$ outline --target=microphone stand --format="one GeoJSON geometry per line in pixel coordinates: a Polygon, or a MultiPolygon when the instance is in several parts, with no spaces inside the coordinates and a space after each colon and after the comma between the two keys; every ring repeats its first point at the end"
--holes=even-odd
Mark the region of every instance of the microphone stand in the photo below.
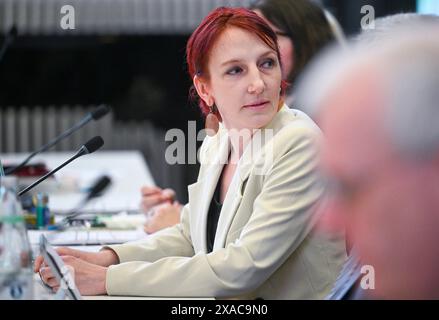
{"type": "Polygon", "coordinates": [[[47,150],[64,138],[69,136],[77,130],[84,126],[85,125],[91,120],[87,118],[84,118],[84,119],[73,127],[69,129],[59,136],[48,143],[38,150],[33,152],[24,160],[18,165],[16,167],[8,168],[5,172],[6,176],[12,173],[26,164],[36,155],[47,150]]]}
{"type": "Polygon", "coordinates": [[[109,108],[105,106],[101,106],[91,112],[86,116],[78,123],[57,137],[53,139],[48,143],[37,150],[33,152],[24,160],[18,165],[14,167],[8,168],[5,172],[6,176],[16,171],[24,166],[36,155],[45,151],[49,149],[60,141],[66,138],[84,126],[92,120],[98,120],[109,112],[109,108]]]}
{"type": "Polygon", "coordinates": [[[49,172],[33,183],[19,192],[18,192],[17,196],[19,197],[37,185],[43,181],[48,177],[52,175],[79,157],[83,156],[83,155],[95,152],[98,149],[103,146],[104,142],[100,136],[96,136],[88,141],[86,144],[82,145],[76,154],[56,168],[49,172]]]}
{"type": "Polygon", "coordinates": [[[46,179],[50,176],[58,171],[68,164],[70,163],[82,155],[82,150],[79,150],[73,157],[69,159],[58,167],[51,171],[46,174],[30,185],[25,188],[19,192],[18,192],[17,196],[19,197],[46,179]]]}

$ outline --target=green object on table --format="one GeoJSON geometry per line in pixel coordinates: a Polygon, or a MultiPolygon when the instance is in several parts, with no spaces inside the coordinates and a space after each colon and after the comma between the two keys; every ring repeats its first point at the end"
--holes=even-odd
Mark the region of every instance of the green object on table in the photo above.
{"type": "Polygon", "coordinates": [[[43,194],[39,193],[38,195],[37,193],[36,215],[36,225],[37,229],[42,229],[44,228],[46,224],[45,221],[45,206],[43,198],[43,194]]]}

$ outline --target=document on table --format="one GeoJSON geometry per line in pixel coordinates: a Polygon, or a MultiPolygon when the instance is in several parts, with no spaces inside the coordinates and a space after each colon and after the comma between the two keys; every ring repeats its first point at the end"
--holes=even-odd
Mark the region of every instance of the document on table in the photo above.
{"type": "Polygon", "coordinates": [[[33,244],[38,243],[39,236],[43,233],[45,234],[49,243],[54,246],[99,245],[104,245],[119,244],[131,241],[140,240],[147,237],[147,235],[140,227],[139,229],[131,230],[85,229],[69,229],[65,231],[42,231],[32,230],[28,231],[30,243],[33,244]]]}

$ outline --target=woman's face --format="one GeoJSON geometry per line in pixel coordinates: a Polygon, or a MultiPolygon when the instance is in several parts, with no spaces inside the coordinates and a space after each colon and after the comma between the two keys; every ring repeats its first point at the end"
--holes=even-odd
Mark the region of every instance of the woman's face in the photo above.
{"type": "Polygon", "coordinates": [[[256,9],[255,8],[254,12],[259,16],[274,30],[278,37],[278,43],[281,57],[282,65],[282,77],[286,80],[293,69],[294,65],[293,57],[294,51],[294,47],[291,38],[287,36],[284,32],[275,26],[267,19],[265,17],[260,10],[256,9]]]}
{"type": "Polygon", "coordinates": [[[276,52],[256,36],[240,28],[230,27],[225,30],[218,38],[209,55],[208,67],[209,77],[208,81],[200,80],[195,80],[195,86],[202,99],[209,105],[215,103],[222,118],[223,123],[228,130],[257,129],[266,126],[274,117],[278,110],[280,96],[281,72],[276,52]]]}

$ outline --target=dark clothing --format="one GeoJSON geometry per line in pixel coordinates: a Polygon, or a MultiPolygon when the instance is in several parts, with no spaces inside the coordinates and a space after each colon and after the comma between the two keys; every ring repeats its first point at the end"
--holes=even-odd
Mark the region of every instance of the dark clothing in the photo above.
{"type": "Polygon", "coordinates": [[[219,218],[222,206],[222,204],[220,201],[220,189],[222,178],[221,180],[222,174],[219,179],[209,207],[207,223],[207,247],[208,253],[212,252],[213,248],[216,231],[219,218]]]}

